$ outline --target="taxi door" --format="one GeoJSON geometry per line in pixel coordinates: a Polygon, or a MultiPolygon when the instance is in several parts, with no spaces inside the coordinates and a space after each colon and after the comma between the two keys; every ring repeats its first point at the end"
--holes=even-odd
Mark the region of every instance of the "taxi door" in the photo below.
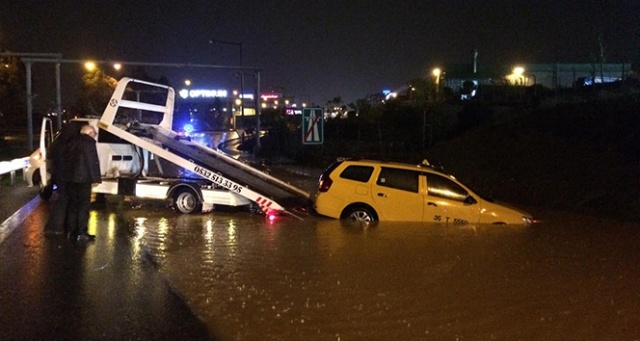
{"type": "Polygon", "coordinates": [[[480,206],[476,200],[472,198],[467,190],[451,179],[439,174],[430,173],[426,173],[426,177],[421,177],[421,181],[426,180],[426,195],[424,203],[425,218],[425,222],[433,222],[457,225],[477,224],[480,220],[480,206]]]}
{"type": "Polygon", "coordinates": [[[418,222],[422,221],[423,215],[423,205],[424,197],[420,190],[419,176],[421,172],[397,168],[382,166],[378,175],[372,185],[372,195],[375,206],[374,208],[378,213],[380,220],[393,221],[413,221],[418,222]]]}

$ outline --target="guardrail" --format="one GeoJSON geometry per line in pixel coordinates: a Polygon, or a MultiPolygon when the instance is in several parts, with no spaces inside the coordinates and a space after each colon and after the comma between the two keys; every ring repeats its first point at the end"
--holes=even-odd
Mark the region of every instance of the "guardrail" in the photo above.
{"type": "Polygon", "coordinates": [[[7,161],[0,161],[0,176],[5,174],[10,173],[11,185],[13,185],[15,181],[16,171],[22,170],[23,177],[23,181],[26,175],[26,169],[29,164],[29,157],[25,157],[7,161]]]}

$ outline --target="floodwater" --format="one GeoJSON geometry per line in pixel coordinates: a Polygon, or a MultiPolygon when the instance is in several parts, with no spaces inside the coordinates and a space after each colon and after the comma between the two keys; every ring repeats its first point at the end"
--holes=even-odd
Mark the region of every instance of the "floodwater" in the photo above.
{"type": "Polygon", "coordinates": [[[640,229],[638,224],[614,222],[556,212],[532,212],[543,221],[531,227],[493,226],[466,226],[394,223],[382,223],[373,227],[354,226],[312,215],[303,220],[283,216],[272,222],[244,212],[218,212],[202,215],[178,215],[162,210],[121,210],[119,219],[127,221],[142,251],[157,263],[160,272],[206,325],[215,340],[640,340],[640,229]]]}

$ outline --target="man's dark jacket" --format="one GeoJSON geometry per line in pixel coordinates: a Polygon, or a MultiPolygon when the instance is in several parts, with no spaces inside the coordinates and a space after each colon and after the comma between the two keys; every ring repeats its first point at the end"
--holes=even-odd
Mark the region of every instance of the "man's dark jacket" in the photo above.
{"type": "Polygon", "coordinates": [[[68,155],[72,161],[68,168],[70,170],[64,173],[65,181],[79,183],[100,183],[101,181],[99,160],[96,147],[96,142],[92,137],[82,134],[75,142],[76,144],[72,150],[73,155],[68,155]]]}

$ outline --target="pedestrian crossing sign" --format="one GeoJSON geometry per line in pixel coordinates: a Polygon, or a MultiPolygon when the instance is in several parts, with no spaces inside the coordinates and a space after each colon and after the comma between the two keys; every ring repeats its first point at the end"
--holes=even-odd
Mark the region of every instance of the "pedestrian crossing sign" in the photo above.
{"type": "Polygon", "coordinates": [[[319,108],[304,108],[302,112],[302,140],[303,144],[323,144],[323,121],[324,123],[323,114],[323,109],[319,108]]]}

